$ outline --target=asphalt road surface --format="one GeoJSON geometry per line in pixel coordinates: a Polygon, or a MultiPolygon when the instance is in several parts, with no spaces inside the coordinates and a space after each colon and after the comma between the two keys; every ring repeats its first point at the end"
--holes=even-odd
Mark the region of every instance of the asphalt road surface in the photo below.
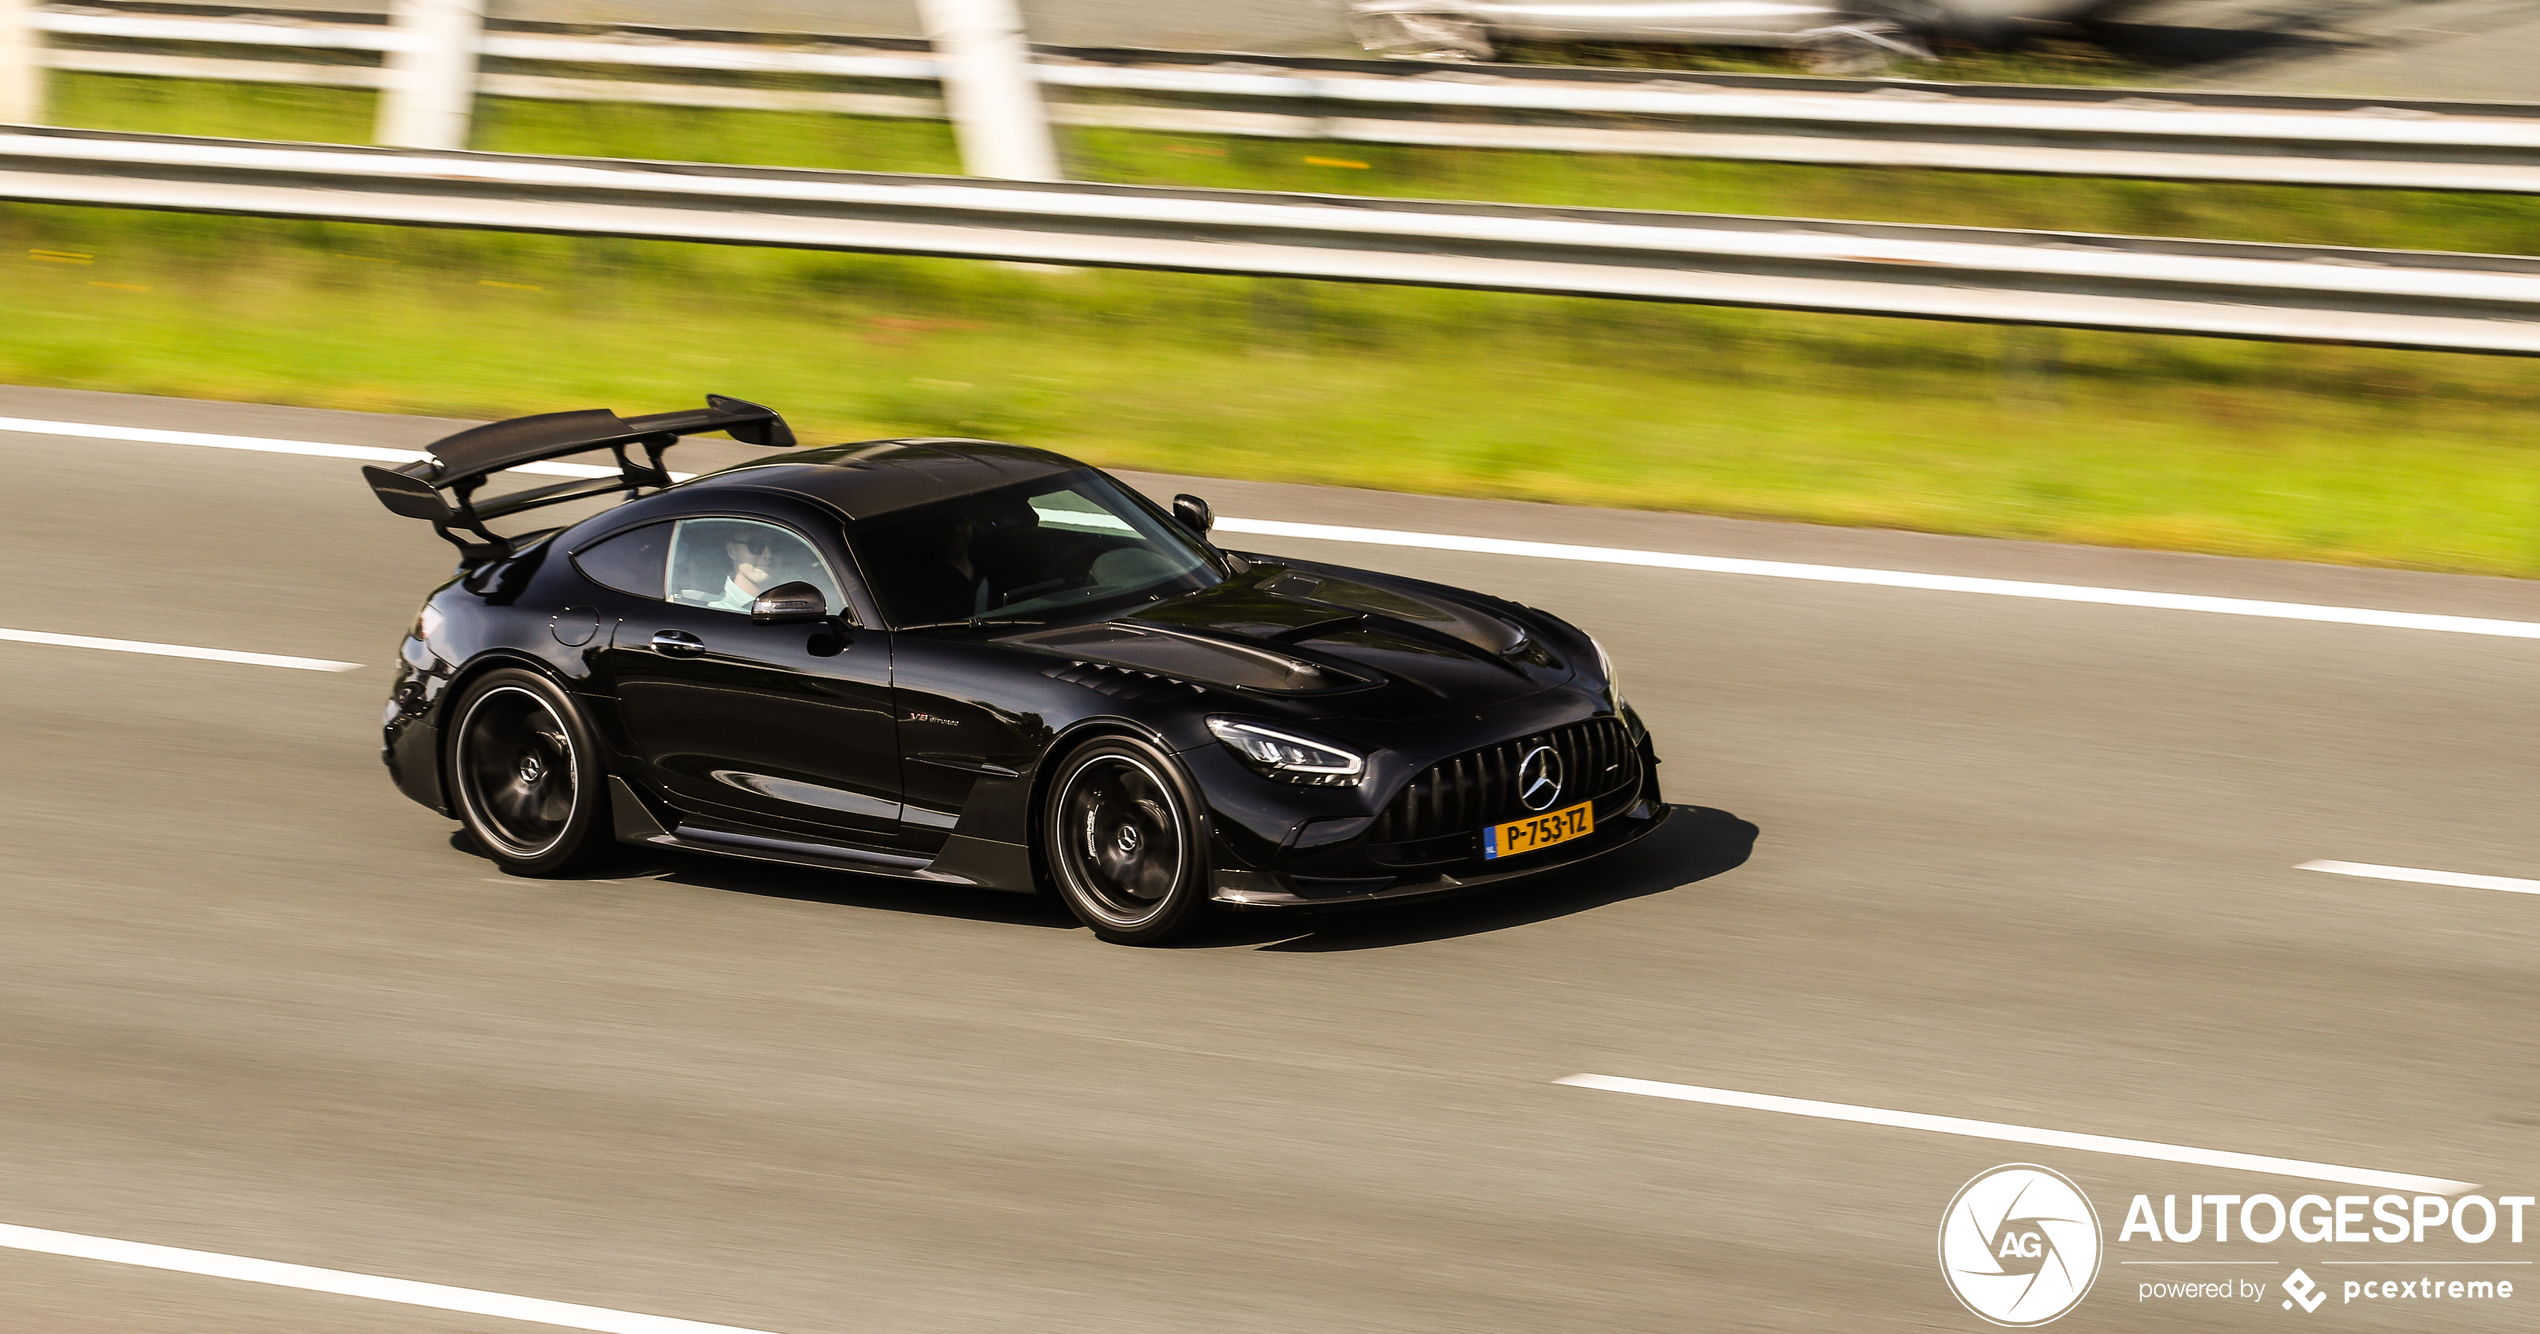
{"type": "Polygon", "coordinates": [[[2111,42],[2163,70],[2161,81],[2220,88],[2318,95],[2527,102],[2540,99],[2533,54],[2540,46],[2540,7],[2529,0],[2146,0],[2118,15],[2111,42]]]}
{"type": "MultiPolygon", "coordinates": [[[[2313,858],[2512,877],[2540,872],[2530,798],[2540,641],[1369,545],[1246,541],[1476,586],[1562,611],[1603,637],[1657,736],[1678,818],[1633,853],[1590,870],[1457,903],[1317,920],[1236,919],[1182,949],[1108,948],[1036,900],[665,854],[586,880],[509,879],[392,790],[377,758],[377,720],[396,635],[449,560],[422,526],[385,514],[336,458],[1,433],[0,627],[352,661],[342,674],[0,641],[0,1222],[794,1334],[906,1331],[1593,1331],[1985,1329],[1943,1286],[1934,1235],[1953,1193],[1993,1164],[2042,1162],[2082,1185],[2106,1228],[2107,1264],[2063,1329],[2240,1328],[2307,1318],[2266,1302],[2141,1300],[2138,1276],[2403,1276],[2350,1263],[2540,1259],[2540,1215],[2523,1245],[2183,1245],[2117,1238],[2132,1195],[2382,1193],[2322,1180],[1556,1085],[1586,1072],[2456,1180],[2488,1196],[2532,1193],[2539,896],[2296,871],[2313,858]],[[2185,1258],[2239,1269],[2120,1268],[2185,1258]]],[[[1149,490],[1200,489],[1226,515],[2540,621],[2540,587],[2485,580],[1139,476],[1149,490]]],[[[0,1323],[15,1334],[498,1331],[517,1321],[0,1248],[0,1323]]],[[[6,389],[0,415],[357,444],[420,446],[452,422],[6,389]]],[[[2530,1279],[2513,1301],[2334,1303],[2308,1319],[2342,1328],[2528,1329],[2540,1286],[2529,1266],[2444,1272],[2530,1279]]]]}

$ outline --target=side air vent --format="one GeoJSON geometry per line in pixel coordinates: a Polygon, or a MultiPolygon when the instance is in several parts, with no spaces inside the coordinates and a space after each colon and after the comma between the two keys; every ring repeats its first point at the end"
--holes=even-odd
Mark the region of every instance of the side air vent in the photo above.
{"type": "Polygon", "coordinates": [[[1044,676],[1080,685],[1128,703],[1142,702],[1204,693],[1201,687],[1187,682],[1153,673],[1105,664],[1074,661],[1053,666],[1042,671],[1044,676]]]}

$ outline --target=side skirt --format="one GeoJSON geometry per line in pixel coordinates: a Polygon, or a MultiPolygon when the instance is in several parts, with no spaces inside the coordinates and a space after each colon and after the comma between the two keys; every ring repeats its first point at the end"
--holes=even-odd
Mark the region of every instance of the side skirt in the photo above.
{"type": "Polygon", "coordinates": [[[666,830],[654,812],[621,776],[609,776],[615,837],[628,844],[678,849],[821,869],[847,871],[961,885],[981,884],[970,876],[931,869],[945,858],[926,859],[797,839],[707,829],[685,824],[666,830]]]}

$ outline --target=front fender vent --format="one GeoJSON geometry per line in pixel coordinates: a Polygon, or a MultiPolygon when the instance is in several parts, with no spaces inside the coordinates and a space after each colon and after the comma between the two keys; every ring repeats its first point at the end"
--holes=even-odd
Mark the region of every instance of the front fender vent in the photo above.
{"type": "Polygon", "coordinates": [[[1107,664],[1072,661],[1044,669],[1043,676],[1080,685],[1127,703],[1145,702],[1205,693],[1203,688],[1189,682],[1153,673],[1107,664]]]}

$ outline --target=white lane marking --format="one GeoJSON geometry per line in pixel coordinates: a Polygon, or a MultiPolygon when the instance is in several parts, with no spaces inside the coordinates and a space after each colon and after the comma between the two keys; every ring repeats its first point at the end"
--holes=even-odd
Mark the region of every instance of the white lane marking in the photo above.
{"type": "MultiPolygon", "coordinates": [[[[1948,575],[1330,525],[1229,517],[1216,520],[1215,527],[1225,532],[1873,586],[2016,597],[2046,600],[2517,638],[2540,638],[2540,622],[2387,611],[2372,609],[1948,575]]],[[[0,417],[0,433],[7,432],[240,449],[390,463],[412,462],[427,457],[423,452],[289,440],[0,417]]],[[[511,471],[575,477],[604,477],[616,471],[602,466],[544,462],[523,465],[511,471]]],[[[687,480],[692,474],[672,473],[674,480],[687,480]]]]}
{"type": "Polygon", "coordinates": [[[1225,531],[1272,536],[1529,557],[1848,584],[2017,597],[2046,600],[2519,638],[2540,638],[2540,622],[2398,612],[2358,608],[1786,562],[1238,518],[1222,518],[1214,526],[1225,531]]]}
{"type": "Polygon", "coordinates": [[[2339,1182],[2418,1193],[2459,1194],[2475,1189],[2475,1183],[2258,1155],[2218,1151],[2185,1146],[1686,1085],[1582,1073],[1553,1081],[1559,1084],[1718,1105],[2052,1147],[2339,1182]]]}
{"type": "MultiPolygon", "coordinates": [[[[394,465],[418,461],[428,457],[425,452],[272,438],[0,417],[0,432],[194,446],[336,458],[394,465]]],[[[615,467],[541,462],[522,465],[510,471],[573,477],[598,477],[616,475],[615,467]]]]}
{"type": "Polygon", "coordinates": [[[0,1247],[216,1277],[611,1334],[761,1334],[765,1331],[428,1283],[56,1231],[0,1224],[0,1247]]]}
{"type": "Polygon", "coordinates": [[[0,628],[0,641],[8,641],[197,659],[250,665],[332,672],[358,671],[364,664],[347,662],[209,648],[0,628]]]}
{"type": "Polygon", "coordinates": [[[2298,865],[2296,869],[2387,880],[2540,895],[2540,880],[2509,878],[2330,860],[2313,860],[2298,865]]]}

